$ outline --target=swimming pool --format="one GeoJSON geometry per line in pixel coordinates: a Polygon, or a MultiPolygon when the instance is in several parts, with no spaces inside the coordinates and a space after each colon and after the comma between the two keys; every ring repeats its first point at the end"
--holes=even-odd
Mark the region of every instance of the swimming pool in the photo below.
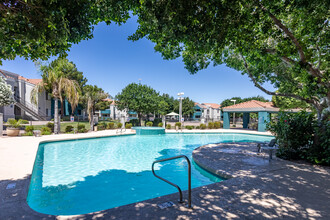
{"type": "MultiPolygon", "coordinates": [[[[236,134],[167,134],[161,135],[140,136],[136,135],[122,136],[42,143],[39,146],[31,179],[27,201],[30,207],[38,212],[56,215],[66,215],[83,214],[108,209],[176,192],[175,188],[153,176],[151,166],[153,161],[182,154],[186,155],[191,159],[192,151],[199,146],[211,143],[232,142],[268,141],[273,137],[267,136],[236,134]]],[[[180,159],[155,165],[155,170],[159,175],[179,185],[183,190],[187,190],[187,165],[185,161],[180,159]]],[[[192,188],[225,180],[207,172],[193,163],[192,168],[192,188]]]]}

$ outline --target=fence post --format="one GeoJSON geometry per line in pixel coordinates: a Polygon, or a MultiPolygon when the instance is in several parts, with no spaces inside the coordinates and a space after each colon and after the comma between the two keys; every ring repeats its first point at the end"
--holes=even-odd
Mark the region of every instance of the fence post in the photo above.
{"type": "Polygon", "coordinates": [[[3,134],[3,113],[0,113],[0,136],[4,135],[3,134]]]}

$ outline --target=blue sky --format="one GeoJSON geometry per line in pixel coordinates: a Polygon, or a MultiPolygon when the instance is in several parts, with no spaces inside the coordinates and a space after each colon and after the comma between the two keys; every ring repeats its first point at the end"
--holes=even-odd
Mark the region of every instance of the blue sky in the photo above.
{"type": "MultiPolygon", "coordinates": [[[[221,103],[224,99],[239,96],[243,98],[252,96],[261,95],[271,100],[271,96],[267,95],[254,86],[247,76],[240,73],[223,65],[215,67],[210,66],[205,70],[201,71],[194,75],[190,75],[185,68],[181,59],[171,60],[163,60],[160,53],[155,52],[153,48],[153,43],[145,39],[134,42],[127,40],[127,37],[133,33],[137,27],[136,19],[134,18],[129,20],[126,24],[120,26],[113,24],[108,26],[103,23],[96,26],[94,32],[94,39],[83,41],[76,45],[73,45],[68,54],[68,59],[76,64],[79,71],[82,71],[88,80],[88,84],[94,84],[102,88],[107,92],[114,96],[124,88],[128,84],[132,82],[141,82],[150,86],[161,93],[167,93],[175,97],[178,92],[184,92],[185,95],[197,102],[214,103],[221,103]]],[[[9,71],[19,74],[27,78],[40,78],[40,74],[32,61],[23,59],[19,57],[12,61],[3,61],[3,65],[0,68],[9,71]]],[[[269,84],[266,88],[272,88],[269,84]]]]}

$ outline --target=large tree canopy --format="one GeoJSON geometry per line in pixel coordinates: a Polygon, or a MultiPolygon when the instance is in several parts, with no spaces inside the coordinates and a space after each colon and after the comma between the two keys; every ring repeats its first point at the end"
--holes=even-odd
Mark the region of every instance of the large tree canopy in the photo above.
{"type": "Polygon", "coordinates": [[[124,110],[124,109],[129,110],[135,111],[139,114],[138,115],[140,122],[140,126],[141,124],[142,116],[145,114],[154,113],[158,111],[158,110],[160,99],[159,93],[157,92],[152,88],[146,85],[131,83],[124,88],[121,93],[119,93],[116,97],[117,100],[116,103],[119,109],[124,110]]]}
{"type": "Polygon", "coordinates": [[[74,44],[86,39],[92,38],[93,25],[101,21],[105,21],[110,25],[110,21],[121,22],[125,21],[129,16],[129,11],[131,5],[129,1],[101,0],[89,1],[91,0],[58,0],[54,1],[50,0],[24,0],[4,0],[0,2],[0,64],[3,59],[7,59],[11,60],[18,56],[34,60],[41,59],[45,60],[54,55],[63,54],[74,44]]]}
{"type": "Polygon", "coordinates": [[[330,2],[322,0],[292,0],[274,1],[264,0],[260,1],[252,0],[198,0],[194,1],[178,0],[158,1],[146,0],[141,2],[134,12],[139,16],[139,28],[129,39],[136,40],[146,37],[155,43],[155,50],[161,52],[165,59],[172,59],[182,56],[187,69],[193,73],[205,68],[211,63],[215,65],[226,63],[227,65],[248,75],[255,86],[270,95],[290,97],[301,100],[310,104],[317,110],[319,120],[329,118],[330,107],[329,41],[330,37],[329,24],[329,10],[330,2]],[[269,91],[263,87],[263,83],[269,81],[276,89],[276,91],[269,91]]]}

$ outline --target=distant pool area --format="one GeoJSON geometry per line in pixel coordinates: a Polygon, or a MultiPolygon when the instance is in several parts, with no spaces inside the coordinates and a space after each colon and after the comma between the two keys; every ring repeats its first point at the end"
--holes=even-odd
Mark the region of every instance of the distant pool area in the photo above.
{"type": "MultiPolygon", "coordinates": [[[[182,154],[186,155],[191,159],[192,151],[199,146],[212,143],[231,142],[241,142],[268,141],[273,138],[272,136],[241,134],[217,134],[174,134],[139,136],[135,135],[98,138],[40,143],[32,175],[27,201],[30,207],[36,211],[43,213],[57,215],[64,215],[83,214],[107,209],[177,192],[175,188],[154,177],[151,172],[151,165],[153,161],[182,154]]],[[[187,166],[184,159],[160,164],[155,167],[158,174],[179,185],[183,190],[187,190],[187,166]]],[[[192,188],[222,181],[223,178],[210,174],[193,163],[192,172],[192,188]]]]}
{"type": "Polygon", "coordinates": [[[161,127],[132,127],[133,130],[135,130],[137,135],[156,135],[165,134],[165,128],[161,127]]]}

